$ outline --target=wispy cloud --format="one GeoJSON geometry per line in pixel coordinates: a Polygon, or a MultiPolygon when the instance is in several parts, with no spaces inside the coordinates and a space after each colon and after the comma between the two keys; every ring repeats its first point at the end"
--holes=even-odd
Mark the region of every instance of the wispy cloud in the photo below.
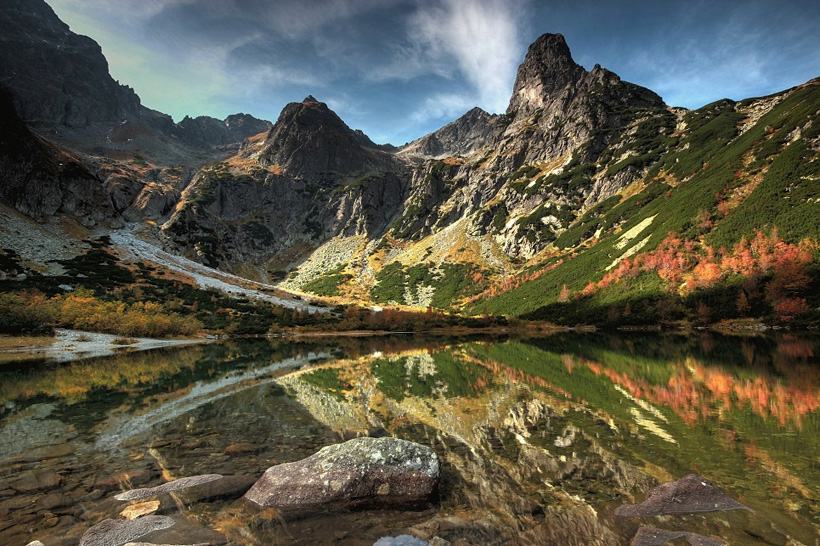
{"type": "Polygon", "coordinates": [[[239,110],[275,120],[284,104],[311,94],[329,102],[351,126],[360,127],[380,141],[412,139],[437,128],[476,105],[494,113],[506,110],[516,72],[530,42],[542,32],[564,32],[577,59],[588,67],[600,62],[625,78],[658,91],[671,105],[698,106],[724,96],[738,98],[773,92],[820,74],[818,62],[817,1],[729,0],[717,3],[704,0],[646,3],[639,0],[551,2],[528,0],[96,0],[46,0],[73,29],[100,42],[114,78],[134,87],[146,105],[174,115],[201,114],[221,116],[239,110]]]}
{"type": "Polygon", "coordinates": [[[410,21],[411,36],[415,36],[423,51],[438,64],[454,62],[459,71],[471,85],[477,104],[488,110],[497,112],[505,110],[509,98],[515,73],[523,48],[521,26],[528,7],[526,0],[476,0],[469,2],[454,0],[442,0],[440,3],[420,8],[410,21]]]}
{"type": "Polygon", "coordinates": [[[410,116],[410,120],[416,124],[423,124],[433,120],[449,120],[457,117],[476,105],[474,98],[468,94],[446,93],[440,93],[425,98],[422,103],[410,116]]]}

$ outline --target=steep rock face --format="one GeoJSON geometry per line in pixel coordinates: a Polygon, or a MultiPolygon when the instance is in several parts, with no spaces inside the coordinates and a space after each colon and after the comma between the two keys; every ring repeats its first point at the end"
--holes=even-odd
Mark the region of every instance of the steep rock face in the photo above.
{"type": "Polygon", "coordinates": [[[492,115],[477,107],[472,109],[456,120],[436,131],[418,139],[404,146],[398,153],[405,156],[420,156],[433,158],[457,155],[467,155],[493,141],[504,127],[504,120],[502,116],[492,115]]]}
{"type": "Polygon", "coordinates": [[[131,88],[119,84],[109,75],[107,62],[98,44],[91,39],[74,33],[62,22],[45,2],[22,0],[7,0],[0,7],[0,65],[5,73],[4,82],[14,93],[16,107],[21,117],[28,122],[40,125],[64,125],[70,127],[84,127],[95,122],[117,121],[140,112],[140,100],[131,88]]]}
{"type": "Polygon", "coordinates": [[[114,217],[115,212],[101,181],[94,175],[75,157],[33,134],[18,117],[8,93],[0,90],[0,155],[0,199],[18,210],[39,220],[44,220],[59,213],[74,215],[87,226],[114,217]]]}
{"type": "Polygon", "coordinates": [[[213,265],[273,261],[286,268],[335,235],[365,235],[372,240],[388,235],[401,241],[419,240],[465,220],[468,235],[492,242],[513,259],[527,259],[545,248],[585,210],[634,181],[662,152],[662,137],[674,130],[675,118],[658,96],[598,66],[589,72],[574,62],[562,35],[547,34],[535,41],[520,68],[508,113],[494,116],[476,107],[441,129],[390,153],[388,147],[376,145],[360,131],[353,131],[323,103],[311,96],[286,106],[263,140],[248,145],[218,168],[209,167],[197,174],[164,229],[181,248],[190,250],[213,265]]]}
{"type": "Polygon", "coordinates": [[[510,257],[527,259],[541,250],[574,220],[583,209],[615,193],[640,176],[644,168],[661,154],[662,135],[673,132],[675,117],[655,93],[620,79],[617,75],[596,65],[591,72],[576,64],[562,35],[546,33],[531,45],[519,70],[507,114],[495,117],[475,109],[445,127],[404,147],[398,154],[411,161],[423,162],[417,169],[406,209],[414,213],[396,224],[402,237],[417,239],[464,217],[469,217],[474,235],[492,237],[510,257]],[[642,160],[615,165],[632,155],[641,156],[642,160]]]}
{"type": "Polygon", "coordinates": [[[31,127],[48,138],[81,152],[120,158],[132,156],[145,157],[166,165],[174,164],[197,165],[228,154],[221,148],[235,149],[249,136],[268,129],[271,123],[240,113],[221,121],[210,118],[187,118],[177,125],[170,116],[143,106],[134,90],[117,82],[109,75],[108,64],[99,45],[91,38],[75,34],[43,0],[10,0],[0,5],[0,67],[4,75],[3,84],[11,91],[18,114],[31,127]]]}
{"type": "Polygon", "coordinates": [[[406,191],[407,169],[399,160],[380,149],[362,133],[353,131],[323,103],[309,96],[303,102],[287,104],[276,123],[261,142],[247,146],[224,162],[205,167],[196,174],[163,229],[179,247],[212,265],[227,267],[240,263],[263,264],[272,260],[274,269],[285,267],[293,260],[334,236],[365,235],[374,239],[381,235],[402,205],[406,191]]]}
{"type": "Polygon", "coordinates": [[[547,99],[567,86],[573,84],[583,77],[585,70],[575,63],[563,36],[559,34],[545,34],[529,46],[525,60],[519,67],[510,103],[507,112],[515,114],[531,111],[544,107],[547,99]]]}

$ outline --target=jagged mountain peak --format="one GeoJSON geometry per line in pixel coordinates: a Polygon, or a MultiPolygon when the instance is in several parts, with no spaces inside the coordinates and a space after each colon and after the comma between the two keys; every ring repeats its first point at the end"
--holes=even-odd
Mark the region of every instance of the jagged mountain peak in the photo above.
{"type": "Polygon", "coordinates": [[[326,104],[309,95],[301,102],[290,103],[284,107],[277,121],[269,131],[259,158],[262,165],[279,164],[289,175],[312,178],[333,175],[358,173],[381,166],[385,161],[383,154],[363,132],[353,130],[326,104]]]}
{"type": "Polygon", "coordinates": [[[467,155],[487,144],[496,136],[501,126],[499,122],[501,116],[490,114],[479,107],[474,107],[458,118],[432,133],[428,134],[405,145],[399,152],[405,156],[438,157],[457,155],[467,155]]]}
{"type": "Polygon", "coordinates": [[[551,94],[580,79],[587,72],[573,60],[570,50],[562,34],[544,34],[534,42],[530,46],[523,62],[519,67],[510,103],[507,111],[532,110],[542,106],[544,95],[551,94]]]}
{"type": "Polygon", "coordinates": [[[568,64],[570,63],[574,64],[570,49],[564,36],[559,33],[544,33],[529,46],[527,57],[537,56],[543,60],[550,60],[557,63],[560,62],[568,64]]]}

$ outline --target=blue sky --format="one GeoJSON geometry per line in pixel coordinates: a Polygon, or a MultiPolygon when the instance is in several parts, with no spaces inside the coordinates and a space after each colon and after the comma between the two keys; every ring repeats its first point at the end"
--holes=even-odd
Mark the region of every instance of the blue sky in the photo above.
{"type": "Polygon", "coordinates": [[[401,144],[437,128],[476,105],[494,113],[505,111],[517,69],[529,44],[543,32],[564,33],[576,61],[589,69],[597,62],[623,78],[655,90],[671,105],[697,107],[723,97],[738,99],[769,94],[820,75],[820,1],[668,1],[394,0],[46,0],[75,32],[91,36],[102,46],[114,78],[135,88],[145,105],[181,119],[185,114],[221,117],[240,111],[275,121],[284,105],[311,94],[328,103],[352,128],[361,128],[376,141],[401,144]]]}

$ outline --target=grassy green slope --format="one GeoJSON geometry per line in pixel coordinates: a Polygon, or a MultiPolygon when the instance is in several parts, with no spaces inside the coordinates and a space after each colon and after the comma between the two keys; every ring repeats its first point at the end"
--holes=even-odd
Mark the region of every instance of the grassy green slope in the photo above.
{"type": "MultiPolygon", "coordinates": [[[[589,248],[579,248],[560,266],[512,290],[479,302],[470,308],[471,312],[554,319],[554,305],[564,285],[574,292],[582,289],[588,282],[600,280],[612,262],[639,241],[643,243],[642,252],[653,250],[671,232],[691,240],[703,240],[717,247],[730,245],[758,229],[777,228],[786,241],[796,241],[804,237],[820,238],[820,193],[818,152],[814,149],[820,128],[820,82],[813,82],[794,91],[741,134],[738,127],[743,118],[732,101],[718,101],[686,115],[687,132],[679,144],[648,171],[646,190],[612,207],[608,202],[595,217],[584,215],[567,233],[572,236],[557,239],[559,247],[580,242],[583,236],[602,228],[601,240],[589,248]],[[764,179],[752,192],[724,217],[717,212],[717,205],[757,174],[764,179]],[[621,235],[651,218],[652,222],[621,249],[617,245],[621,235]],[[678,181],[673,188],[665,183],[670,175],[678,181]]],[[[592,318],[614,300],[646,302],[655,307],[663,299],[661,283],[648,274],[638,282],[608,294],[597,294],[598,302],[590,302],[585,317],[567,316],[566,320],[592,318]]]]}

